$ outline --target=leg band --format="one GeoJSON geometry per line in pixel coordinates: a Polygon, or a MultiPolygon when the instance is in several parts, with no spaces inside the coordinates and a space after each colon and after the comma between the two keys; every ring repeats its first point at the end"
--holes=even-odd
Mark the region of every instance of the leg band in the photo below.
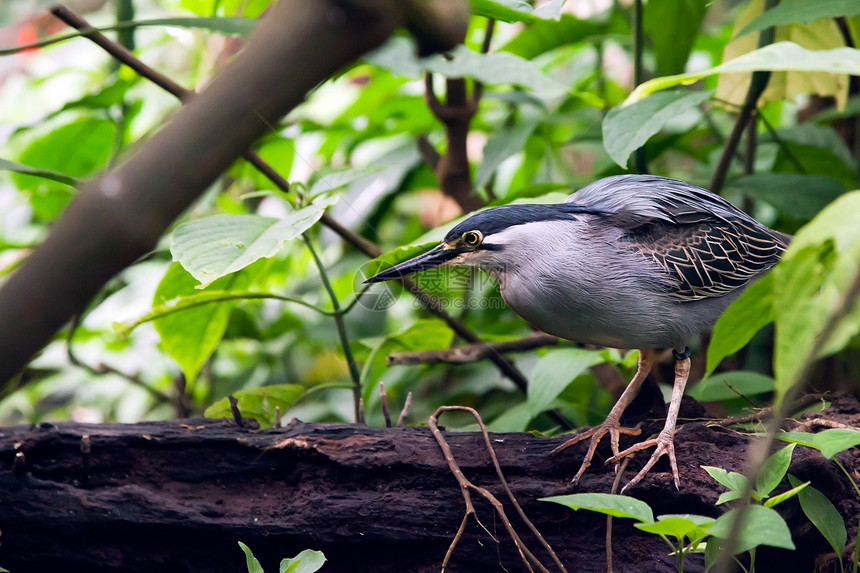
{"type": "Polygon", "coordinates": [[[673,356],[676,361],[681,361],[690,358],[691,354],[690,348],[685,346],[684,352],[679,352],[673,348],[672,352],[673,356]]]}

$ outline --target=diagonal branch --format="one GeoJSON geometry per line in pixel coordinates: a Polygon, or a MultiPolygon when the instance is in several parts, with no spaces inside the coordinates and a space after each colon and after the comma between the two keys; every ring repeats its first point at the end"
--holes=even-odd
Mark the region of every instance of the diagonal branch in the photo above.
{"type": "MultiPolygon", "coordinates": [[[[42,346],[114,276],[153,248],[168,226],[238,157],[276,121],[304,100],[306,92],[360,55],[380,45],[396,28],[414,23],[416,3],[381,0],[372,3],[337,0],[310,2],[283,0],[275,5],[256,31],[246,47],[203,92],[195,96],[171,121],[121,166],[84,185],[80,193],[55,224],[49,237],[0,289],[0,381],[6,381],[19,371],[42,346]]],[[[440,34],[427,33],[433,28],[433,21],[420,21],[420,34],[432,41],[447,37],[445,31],[466,26],[468,6],[463,0],[449,0],[444,4],[453,10],[437,12],[440,34]]]]}
{"type": "Polygon", "coordinates": [[[386,358],[387,365],[410,365],[443,363],[456,364],[468,363],[483,360],[495,353],[521,352],[559,344],[559,338],[543,333],[536,333],[532,335],[518,340],[490,343],[468,344],[463,346],[442,350],[393,353],[386,358]]]}
{"type": "MultiPolygon", "coordinates": [[[[182,101],[188,101],[196,93],[187,89],[144,63],[132,53],[103,34],[92,29],[91,25],[84,19],[63,6],[59,6],[51,10],[55,15],[69,25],[79,30],[88,30],[86,37],[98,45],[115,58],[139,74],[175,96],[182,101]]],[[[450,313],[424,291],[411,278],[405,277],[400,280],[405,288],[422,303],[429,312],[440,318],[461,338],[471,344],[487,344],[464,324],[450,313]]],[[[345,227],[325,211],[320,221],[347,242],[367,256],[373,258],[381,256],[384,252],[378,245],[345,227]]],[[[269,164],[253,150],[247,150],[243,157],[285,193],[290,191],[289,182],[269,164]]],[[[525,376],[509,361],[497,352],[490,352],[488,358],[505,376],[512,380],[521,391],[526,392],[528,382],[525,376]]],[[[556,411],[549,411],[550,417],[565,429],[572,429],[573,425],[556,411]]]]}

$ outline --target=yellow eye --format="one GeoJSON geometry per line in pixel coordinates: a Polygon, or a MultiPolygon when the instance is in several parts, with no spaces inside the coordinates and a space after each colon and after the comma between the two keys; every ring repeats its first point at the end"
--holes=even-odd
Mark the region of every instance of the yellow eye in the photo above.
{"type": "Polygon", "coordinates": [[[462,240],[464,244],[468,247],[474,248],[481,244],[483,238],[482,234],[478,231],[468,231],[462,235],[462,240]]]}

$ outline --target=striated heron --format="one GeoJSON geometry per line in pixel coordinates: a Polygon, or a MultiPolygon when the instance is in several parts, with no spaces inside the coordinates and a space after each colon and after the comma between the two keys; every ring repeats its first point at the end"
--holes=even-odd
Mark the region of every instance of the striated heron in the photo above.
{"type": "Polygon", "coordinates": [[[589,449],[573,481],[577,482],[589,466],[600,438],[609,433],[613,456],[606,461],[614,463],[641,449],[656,447],[650,459],[624,489],[640,481],[663,454],[668,455],[676,487],[680,486],[673,442],[678,412],[690,369],[688,338],[712,327],[721,314],[743,289],[777,263],[791,236],[767,228],[720,197],[704,189],[673,179],[648,175],[620,175],[598,180],[575,193],[561,204],[519,204],[494,207],[476,213],[455,226],[435,249],[374,275],[365,282],[372,283],[398,278],[421,270],[452,265],[475,266],[499,280],[501,296],[512,309],[537,329],[573,341],[594,345],[640,350],[637,372],[603,423],[579,434],[557,448],[556,452],[590,438],[589,449]],[[675,361],[675,382],[664,428],[657,436],[619,452],[619,434],[638,435],[639,429],[621,427],[620,417],[651,370],[657,349],[672,348],[675,361]]]}

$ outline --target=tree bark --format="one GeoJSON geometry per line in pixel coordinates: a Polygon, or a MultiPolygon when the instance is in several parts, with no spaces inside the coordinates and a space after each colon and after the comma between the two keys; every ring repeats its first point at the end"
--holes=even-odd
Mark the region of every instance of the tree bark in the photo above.
{"type": "MultiPolygon", "coordinates": [[[[251,430],[220,419],[129,424],[44,424],[0,429],[0,565],[16,573],[55,571],[245,572],[246,568],[238,540],[248,544],[268,572],[277,571],[278,561],[308,548],[322,550],[328,559],[324,572],[437,572],[465,511],[460,490],[427,427],[383,429],[357,425],[292,422],[283,429],[251,430]]],[[[614,473],[596,460],[577,487],[569,485],[582,457],[584,445],[552,457],[548,453],[566,437],[536,437],[526,433],[491,434],[492,442],[513,494],[571,572],[605,571],[605,516],[538,501],[542,497],[577,492],[609,492],[614,473]]],[[[682,479],[681,491],[676,491],[663,461],[630,493],[650,504],[656,514],[687,513],[719,516],[725,509],[714,505],[722,489],[698,466],[711,465],[741,472],[750,437],[693,421],[680,427],[675,441],[682,479]]],[[[516,550],[488,503],[473,495],[478,517],[487,531],[471,519],[446,571],[461,572],[525,570],[516,550]]],[[[802,513],[795,498],[776,506],[791,528],[797,552],[759,547],[756,562],[760,571],[814,571],[816,559],[831,549],[802,513]]],[[[507,507],[507,513],[530,549],[553,571],[551,561],[515,515],[496,478],[480,433],[448,431],[445,435],[466,478],[492,491],[507,507]]],[[[844,474],[816,451],[798,446],[789,472],[820,490],[842,513],[853,541],[860,505],[844,474]]],[[[615,519],[612,529],[615,572],[676,571],[676,563],[662,540],[633,528],[629,520],[615,519]]],[[[856,426],[860,411],[854,397],[835,397],[831,408],[805,417],[856,426]]],[[[857,448],[838,455],[853,476],[859,468],[857,448]]],[[[684,571],[703,571],[701,555],[688,556],[684,571]]],[[[661,420],[653,420],[644,433],[659,429],[661,420]]],[[[604,445],[597,456],[609,457],[604,445]]]]}

